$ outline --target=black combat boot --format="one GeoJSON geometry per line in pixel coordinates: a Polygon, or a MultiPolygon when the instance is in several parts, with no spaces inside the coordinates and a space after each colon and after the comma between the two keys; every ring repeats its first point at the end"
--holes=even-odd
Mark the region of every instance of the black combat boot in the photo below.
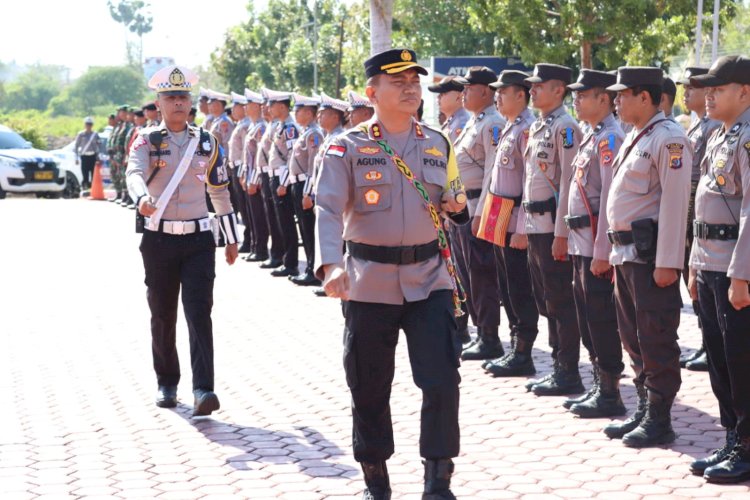
{"type": "Polygon", "coordinates": [[[699,371],[708,372],[708,362],[707,355],[705,351],[703,351],[702,354],[687,362],[685,368],[691,371],[699,371]]]}
{"type": "Polygon", "coordinates": [[[615,422],[605,427],[603,431],[610,439],[620,439],[626,434],[637,428],[646,413],[647,403],[647,392],[644,385],[640,383],[636,383],[636,389],[638,400],[636,410],[628,419],[623,422],[615,422]]]}
{"type": "Polygon", "coordinates": [[[575,414],[582,418],[599,418],[625,415],[627,411],[622,401],[619,389],[619,384],[620,374],[607,372],[603,371],[599,371],[598,390],[588,399],[581,403],[574,404],[570,409],[571,413],[575,414]]]}
{"type": "Polygon", "coordinates": [[[581,393],[585,391],[577,365],[569,365],[558,361],[558,368],[553,374],[549,381],[540,383],[533,386],[532,391],[536,396],[551,396],[581,393]]]}
{"type": "Polygon", "coordinates": [[[536,372],[531,353],[532,348],[532,344],[522,339],[517,338],[512,350],[508,355],[488,364],[484,369],[495,377],[529,376],[535,374],[536,372]]]}
{"type": "Polygon", "coordinates": [[[424,460],[425,472],[424,492],[422,496],[422,500],[456,500],[456,498],[450,489],[450,483],[451,477],[454,471],[454,465],[451,459],[440,459],[436,460],[424,460]]]}
{"type": "Polygon", "coordinates": [[[705,353],[705,348],[701,344],[701,348],[691,353],[687,354],[681,355],[679,361],[681,368],[685,368],[687,363],[696,359],[705,353]]]}
{"type": "Polygon", "coordinates": [[[582,395],[578,397],[572,398],[568,398],[564,401],[562,406],[567,409],[569,409],[575,404],[582,403],[595,395],[595,394],[599,389],[599,370],[595,360],[591,359],[592,367],[593,382],[591,388],[587,392],[582,395]]]}
{"type": "Polygon", "coordinates": [[[498,327],[491,328],[478,328],[478,340],[472,345],[463,350],[460,358],[465,361],[474,360],[485,360],[497,358],[503,356],[504,350],[498,334],[498,327]]]}
{"type": "Polygon", "coordinates": [[[673,398],[666,399],[655,393],[649,391],[646,415],[637,427],[623,436],[622,440],[625,445],[629,447],[640,448],[672,443],[676,437],[671,424],[671,410],[673,398]]]}
{"type": "Polygon", "coordinates": [[[707,457],[693,461],[690,466],[690,471],[695,475],[702,476],[707,468],[717,465],[727,459],[737,443],[737,433],[733,428],[726,431],[726,441],[722,448],[715,450],[712,454],[707,457]]]}
{"type": "Polygon", "coordinates": [[[703,476],[709,483],[738,483],[750,479],[750,436],[738,437],[738,441],[729,456],[722,462],[706,469],[703,476]]]}
{"type": "Polygon", "coordinates": [[[527,391],[532,391],[533,387],[538,384],[548,382],[552,377],[557,370],[558,362],[555,358],[553,361],[553,372],[549,373],[546,375],[540,378],[528,380],[524,385],[527,391]]]}
{"type": "Polygon", "coordinates": [[[391,491],[388,472],[385,461],[372,463],[364,462],[360,464],[363,470],[366,487],[363,493],[362,500],[391,500],[391,491]]]}

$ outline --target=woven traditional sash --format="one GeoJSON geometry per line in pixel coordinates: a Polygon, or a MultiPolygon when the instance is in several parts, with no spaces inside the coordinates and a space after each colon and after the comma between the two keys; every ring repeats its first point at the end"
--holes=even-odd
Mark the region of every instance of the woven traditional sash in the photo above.
{"type": "MultiPolygon", "coordinates": [[[[409,167],[404,161],[388,144],[384,139],[374,140],[382,150],[391,160],[397,169],[408,181],[412,185],[419,195],[430,214],[436,232],[441,255],[448,271],[453,287],[453,293],[454,313],[457,318],[464,314],[460,304],[465,301],[465,293],[452,260],[451,254],[446,235],[442,225],[439,213],[430,199],[427,190],[421,182],[417,180],[409,167]]],[[[364,134],[370,135],[366,125],[359,128],[364,134]]]]}
{"type": "Polygon", "coordinates": [[[507,233],[513,209],[515,205],[514,200],[501,197],[488,192],[486,197],[481,216],[477,236],[479,238],[490,242],[501,247],[505,247],[507,233]]]}

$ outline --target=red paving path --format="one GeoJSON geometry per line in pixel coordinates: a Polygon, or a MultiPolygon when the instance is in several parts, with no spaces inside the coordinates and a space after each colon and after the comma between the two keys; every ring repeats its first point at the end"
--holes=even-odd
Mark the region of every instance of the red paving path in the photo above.
{"type": "MultiPolygon", "coordinates": [[[[223,408],[210,419],[193,420],[189,416],[192,402],[184,320],[178,326],[179,348],[186,372],[179,390],[182,405],[176,411],[159,409],[152,404],[155,384],[150,363],[148,320],[137,235],[131,233],[133,213],[104,202],[21,199],[0,200],[5,237],[0,247],[0,262],[4,263],[0,293],[0,390],[4,396],[0,422],[0,499],[34,498],[289,499],[358,498],[362,487],[361,472],[351,457],[349,400],[341,364],[342,318],[338,304],[268,275],[253,264],[241,262],[230,268],[222,261],[217,266],[214,314],[217,388],[223,408]]],[[[691,459],[705,455],[724,438],[706,373],[686,372],[673,415],[678,441],[668,448],[634,450],[607,439],[600,431],[606,421],[576,419],[560,406],[561,398],[538,398],[522,389],[523,379],[491,379],[476,364],[467,362],[462,369],[462,454],[456,461],[455,492],[460,499],[545,498],[750,498],[750,485],[712,486],[687,471],[691,459]]],[[[411,380],[405,350],[401,346],[392,400],[397,449],[389,463],[395,499],[420,499],[422,467],[417,449],[420,397],[411,380]]],[[[700,339],[694,318],[686,311],[680,331],[683,349],[697,348],[700,339]]],[[[551,369],[544,330],[534,357],[541,374],[551,369]]],[[[625,380],[625,405],[634,407],[634,390],[625,380]]],[[[581,366],[589,383],[588,366],[581,366]]]]}

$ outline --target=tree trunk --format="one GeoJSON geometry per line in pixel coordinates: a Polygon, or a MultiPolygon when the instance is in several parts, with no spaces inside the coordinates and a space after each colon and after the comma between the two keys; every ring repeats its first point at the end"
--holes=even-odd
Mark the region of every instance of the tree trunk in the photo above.
{"type": "Polygon", "coordinates": [[[591,69],[593,64],[592,57],[592,45],[590,41],[583,41],[581,45],[581,68],[591,69]]]}
{"type": "Polygon", "coordinates": [[[343,54],[344,30],[344,18],[342,17],[340,24],[340,32],[338,52],[337,62],[336,69],[336,98],[341,98],[341,66],[343,54]]]}
{"type": "Polygon", "coordinates": [[[385,51],[392,47],[392,27],[393,5],[393,0],[370,0],[370,18],[371,40],[371,55],[385,51]]]}

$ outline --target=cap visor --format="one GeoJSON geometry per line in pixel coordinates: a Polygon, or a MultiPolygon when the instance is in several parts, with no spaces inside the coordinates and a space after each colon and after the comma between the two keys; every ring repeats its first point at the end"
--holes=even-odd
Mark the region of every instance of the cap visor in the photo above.
{"type": "Polygon", "coordinates": [[[158,92],[159,95],[175,95],[173,96],[180,95],[190,95],[190,91],[181,91],[174,90],[170,91],[166,91],[158,92]]]}
{"type": "Polygon", "coordinates": [[[431,85],[426,88],[431,92],[436,93],[443,93],[448,91],[445,88],[438,84],[439,85],[431,85]]]}
{"type": "Polygon", "coordinates": [[[583,91],[591,89],[592,87],[579,82],[577,82],[566,86],[568,90],[575,91],[583,91]]]}
{"type": "Polygon", "coordinates": [[[524,79],[524,81],[530,84],[537,83],[543,83],[545,80],[538,76],[534,76],[524,79]]]}
{"type": "Polygon", "coordinates": [[[424,75],[428,75],[428,71],[423,67],[416,63],[411,64],[405,65],[400,67],[396,67],[385,71],[387,75],[388,74],[395,74],[400,73],[407,70],[412,69],[416,70],[418,74],[424,75]]]}
{"type": "Polygon", "coordinates": [[[455,82],[463,86],[471,85],[473,83],[463,77],[458,77],[454,79],[454,83],[455,82]]]}
{"type": "Polygon", "coordinates": [[[607,92],[608,91],[617,92],[626,90],[631,87],[626,85],[619,83],[606,87],[607,92]]]}
{"type": "Polygon", "coordinates": [[[709,74],[705,74],[703,75],[698,75],[694,77],[691,77],[689,81],[692,86],[699,87],[714,87],[726,85],[731,82],[725,81],[717,76],[709,74]]]}
{"type": "Polygon", "coordinates": [[[683,78],[685,79],[680,79],[675,81],[675,84],[678,85],[690,85],[690,82],[688,78],[683,78]]]}

